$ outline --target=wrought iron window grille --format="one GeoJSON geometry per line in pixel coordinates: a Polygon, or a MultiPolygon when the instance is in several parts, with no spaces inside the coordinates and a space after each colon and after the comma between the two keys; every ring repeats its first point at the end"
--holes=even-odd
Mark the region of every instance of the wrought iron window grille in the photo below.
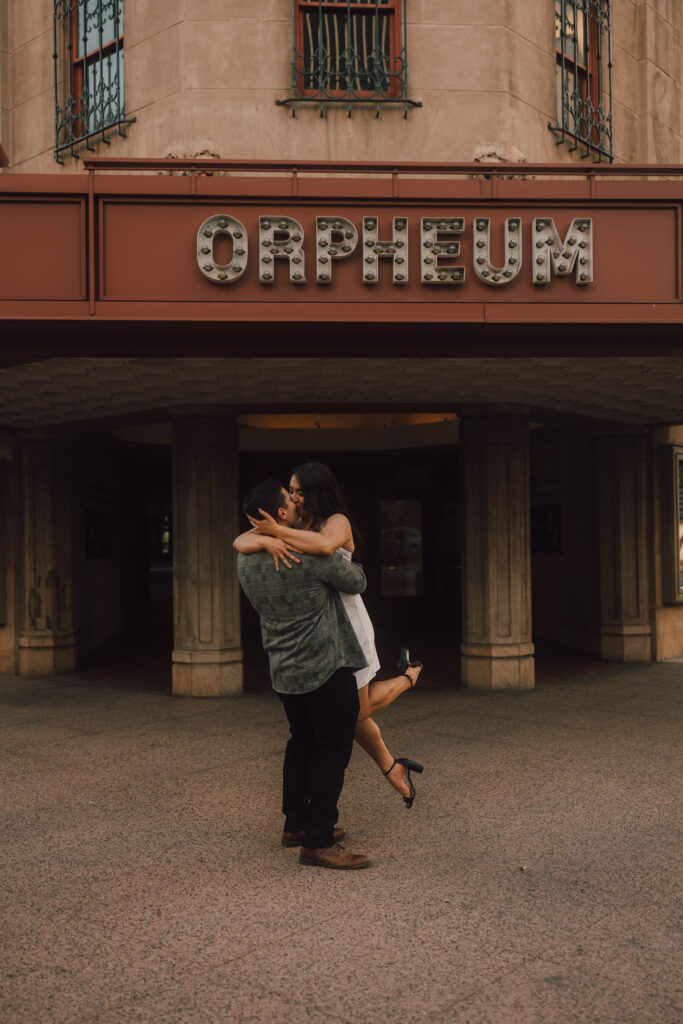
{"type": "Polygon", "coordinates": [[[108,143],[112,131],[125,136],[127,127],[136,120],[125,116],[123,63],[124,53],[123,22],[123,0],[53,0],[53,46],[55,103],[55,159],[62,164],[64,154],[74,155],[81,147],[94,152],[94,140],[108,143]]]}
{"type": "Polygon", "coordinates": [[[293,117],[299,104],[319,104],[322,118],[328,104],[346,104],[350,117],[356,104],[374,104],[377,118],[384,106],[400,106],[406,118],[409,107],[421,107],[422,103],[408,98],[407,79],[408,74],[406,0],[291,0],[292,59],[291,64],[291,97],[276,100],[276,105],[291,106],[293,117]]]}
{"type": "Polygon", "coordinates": [[[557,122],[547,125],[558,136],[557,145],[570,140],[570,152],[585,146],[584,158],[591,156],[597,162],[604,160],[613,161],[611,19],[610,0],[555,0],[556,53],[557,57],[557,122]]]}

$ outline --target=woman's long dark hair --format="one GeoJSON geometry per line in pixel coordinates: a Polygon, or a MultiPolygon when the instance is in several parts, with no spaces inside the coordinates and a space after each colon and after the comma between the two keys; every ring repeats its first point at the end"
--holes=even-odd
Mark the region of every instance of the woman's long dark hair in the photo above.
{"type": "Polygon", "coordinates": [[[297,478],[304,500],[304,510],[313,516],[313,528],[319,530],[324,522],[333,514],[338,513],[348,516],[347,506],[338,482],[331,470],[325,464],[314,462],[306,462],[293,469],[291,475],[297,478]]]}

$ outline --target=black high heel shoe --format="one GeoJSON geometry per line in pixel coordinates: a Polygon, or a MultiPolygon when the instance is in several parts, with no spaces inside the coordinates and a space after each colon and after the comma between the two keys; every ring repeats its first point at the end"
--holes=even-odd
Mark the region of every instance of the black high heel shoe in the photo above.
{"type": "Polygon", "coordinates": [[[412,689],[414,685],[414,682],[405,670],[409,667],[417,667],[422,668],[424,667],[421,661],[417,660],[411,660],[409,650],[403,647],[400,651],[397,667],[400,674],[405,676],[409,679],[412,689]]]}
{"type": "Polygon", "coordinates": [[[387,771],[383,773],[386,777],[392,771],[396,764],[402,765],[405,769],[404,778],[409,787],[410,793],[408,797],[402,796],[407,808],[411,808],[416,794],[416,790],[411,778],[411,771],[418,773],[423,773],[423,766],[419,763],[408,758],[396,758],[392,765],[387,771]]]}

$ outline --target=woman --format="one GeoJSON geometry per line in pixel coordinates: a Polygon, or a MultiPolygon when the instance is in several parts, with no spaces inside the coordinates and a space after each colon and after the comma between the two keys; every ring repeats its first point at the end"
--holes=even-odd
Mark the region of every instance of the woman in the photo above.
{"type": "MultiPolygon", "coordinates": [[[[277,569],[281,558],[290,568],[289,558],[298,561],[292,552],[298,551],[318,555],[328,555],[338,550],[350,561],[354,548],[353,535],[346,508],[338,483],[330,469],[322,463],[307,462],[293,470],[290,481],[290,494],[298,512],[299,522],[297,530],[282,526],[262,510],[263,519],[250,519],[253,529],[237,538],[234,543],[236,549],[244,553],[265,549],[273,555],[277,569]]],[[[379,729],[372,716],[415,685],[422,667],[420,662],[411,662],[407,651],[403,648],[399,660],[399,676],[377,682],[374,678],[380,666],[375,647],[373,627],[360,595],[339,594],[369,666],[355,673],[359,692],[360,709],[355,734],[356,741],[375,761],[392,786],[402,795],[407,807],[412,807],[415,791],[410,771],[422,772],[422,766],[407,758],[394,759],[384,743],[379,729]]]]}

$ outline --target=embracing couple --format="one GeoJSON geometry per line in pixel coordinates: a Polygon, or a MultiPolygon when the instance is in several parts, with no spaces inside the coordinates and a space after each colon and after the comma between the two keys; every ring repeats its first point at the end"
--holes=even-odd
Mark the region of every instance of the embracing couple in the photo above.
{"type": "Polygon", "coordinates": [[[272,686],[282,701],[290,729],[283,769],[284,846],[300,846],[300,863],[344,870],[368,867],[371,862],[365,854],[353,853],[340,845],[345,831],[337,825],[337,806],[355,737],[410,808],[416,795],[410,772],[422,772],[422,766],[407,758],[392,757],[372,716],[415,685],[422,666],[403,649],[399,655],[398,676],[388,680],[374,680],[379,667],[372,625],[360,595],[367,587],[363,569],[351,560],[355,542],[343,498],[335,477],[326,465],[308,462],[294,469],[287,489],[277,480],[269,480],[253,488],[244,500],[244,510],[253,527],[234,541],[238,554],[238,578],[247,597],[260,616],[263,644],[268,654],[272,686]]]}

